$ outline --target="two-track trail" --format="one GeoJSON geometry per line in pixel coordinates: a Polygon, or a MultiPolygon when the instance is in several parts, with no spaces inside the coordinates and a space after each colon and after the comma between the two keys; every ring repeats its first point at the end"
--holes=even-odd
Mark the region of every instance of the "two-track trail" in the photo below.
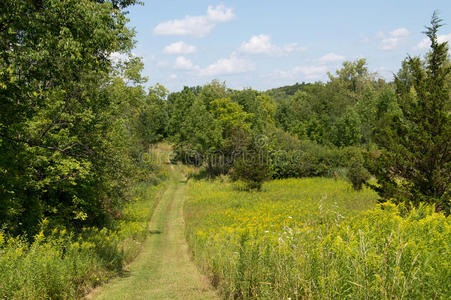
{"type": "Polygon", "coordinates": [[[206,279],[199,272],[194,264],[190,259],[184,233],[183,204],[184,205],[186,184],[182,175],[176,167],[171,166],[171,178],[167,189],[163,195],[152,217],[149,228],[151,234],[147,239],[140,254],[128,268],[127,274],[117,278],[92,292],[87,298],[92,299],[210,299],[218,298],[206,279]]]}

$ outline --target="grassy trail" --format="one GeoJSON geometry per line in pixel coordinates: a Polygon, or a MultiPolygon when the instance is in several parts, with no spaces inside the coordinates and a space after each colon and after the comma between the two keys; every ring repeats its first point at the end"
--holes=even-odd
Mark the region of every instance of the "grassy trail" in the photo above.
{"type": "Polygon", "coordinates": [[[129,267],[125,275],[116,279],[96,290],[86,298],[90,299],[200,299],[217,299],[216,295],[210,287],[207,281],[198,271],[189,258],[184,232],[183,207],[186,185],[180,172],[171,166],[172,177],[167,189],[155,211],[149,227],[151,234],[146,241],[140,254],[129,267]]]}

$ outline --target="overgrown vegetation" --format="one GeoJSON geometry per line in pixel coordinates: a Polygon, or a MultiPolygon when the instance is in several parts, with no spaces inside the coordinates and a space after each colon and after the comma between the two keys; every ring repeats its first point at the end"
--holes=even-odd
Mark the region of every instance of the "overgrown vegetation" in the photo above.
{"type": "Polygon", "coordinates": [[[329,298],[338,299],[349,298],[353,299],[410,298],[446,299],[451,296],[449,286],[451,278],[449,268],[451,223],[442,213],[435,213],[433,207],[423,205],[409,212],[403,207],[388,203],[375,206],[377,195],[367,188],[356,193],[348,183],[331,179],[314,178],[276,180],[265,184],[261,193],[238,192],[229,184],[202,181],[190,183],[190,198],[186,204],[187,235],[195,260],[210,276],[212,282],[226,299],[294,299],[298,298],[319,299],[329,298]]]}
{"type": "Polygon", "coordinates": [[[0,298],[5,299],[79,299],[91,288],[104,282],[123,271],[123,267],[129,263],[140,251],[142,242],[148,235],[148,221],[151,216],[160,196],[164,190],[165,185],[142,184],[135,187],[129,196],[133,199],[125,206],[117,217],[107,228],[85,227],[78,233],[69,232],[63,227],[50,227],[49,222],[45,219],[39,224],[39,231],[33,238],[33,242],[29,243],[25,237],[10,238],[5,232],[0,232],[0,298]]]}

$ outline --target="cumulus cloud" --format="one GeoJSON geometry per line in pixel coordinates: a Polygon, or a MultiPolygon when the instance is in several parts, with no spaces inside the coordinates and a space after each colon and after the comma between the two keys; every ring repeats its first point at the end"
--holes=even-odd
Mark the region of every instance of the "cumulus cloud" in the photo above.
{"type": "Polygon", "coordinates": [[[383,32],[378,35],[381,40],[379,47],[379,49],[384,50],[392,50],[398,48],[407,38],[410,34],[408,30],[405,28],[399,28],[390,32],[387,37],[383,32]]]}
{"type": "Polygon", "coordinates": [[[325,75],[327,73],[328,69],[326,66],[322,65],[319,66],[313,65],[309,66],[297,66],[290,70],[284,71],[277,70],[272,73],[272,77],[279,78],[295,79],[300,77],[301,76],[308,80],[314,80],[319,79],[325,75]]]}
{"type": "Polygon", "coordinates": [[[179,19],[167,21],[159,24],[153,30],[154,34],[161,35],[179,35],[186,36],[205,37],[215,28],[217,23],[221,23],[228,22],[234,19],[235,15],[230,7],[228,8],[221,4],[215,7],[211,6],[208,7],[206,15],[196,16],[191,16],[187,15],[184,19],[179,19]]]}
{"type": "Polygon", "coordinates": [[[214,76],[232,74],[238,73],[242,73],[254,70],[255,66],[248,61],[244,59],[239,57],[235,54],[233,54],[228,58],[222,58],[218,60],[214,63],[198,71],[200,76],[214,76]]]}
{"type": "Polygon", "coordinates": [[[163,52],[167,54],[190,54],[196,52],[196,47],[185,43],[186,42],[181,41],[170,44],[163,49],[163,52]]]}
{"type": "Polygon", "coordinates": [[[271,38],[269,35],[262,34],[256,35],[251,37],[250,40],[243,42],[239,50],[244,53],[251,54],[279,55],[282,55],[288,53],[299,51],[304,51],[307,49],[299,46],[297,43],[292,43],[287,45],[282,48],[276,45],[271,42],[271,38]]]}
{"type": "Polygon", "coordinates": [[[321,63],[329,63],[341,61],[345,59],[345,56],[339,55],[332,52],[330,53],[328,53],[319,58],[318,61],[321,63]]]}
{"type": "Polygon", "coordinates": [[[251,54],[272,54],[280,52],[280,49],[276,46],[271,43],[271,39],[269,35],[261,34],[259,35],[254,36],[248,41],[246,41],[241,44],[240,51],[251,54]]]}
{"type": "Polygon", "coordinates": [[[176,59],[174,66],[175,69],[182,70],[192,70],[199,69],[199,67],[191,62],[192,61],[188,59],[183,56],[178,56],[176,59]]]}
{"type": "MultiPolygon", "coordinates": [[[[415,49],[420,50],[424,50],[428,49],[431,45],[429,38],[424,38],[421,42],[416,45],[415,49]]],[[[444,35],[438,35],[438,37],[437,38],[439,43],[442,43],[448,41],[446,42],[451,43],[451,33],[444,35]]],[[[451,53],[451,50],[450,51],[451,53]]]]}

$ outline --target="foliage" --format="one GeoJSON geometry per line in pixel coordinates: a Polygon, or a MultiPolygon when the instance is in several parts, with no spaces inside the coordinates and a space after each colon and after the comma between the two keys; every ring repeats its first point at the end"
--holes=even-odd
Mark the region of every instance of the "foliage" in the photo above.
{"type": "Polygon", "coordinates": [[[361,144],[362,135],[361,134],[361,121],[359,116],[356,111],[351,108],[346,110],[344,114],[337,121],[335,127],[336,132],[334,137],[338,139],[334,141],[334,145],[341,146],[353,146],[361,144]]]}
{"type": "Polygon", "coordinates": [[[192,182],[190,188],[190,197],[185,207],[188,239],[196,262],[209,274],[213,284],[219,288],[224,298],[253,299],[294,299],[298,298],[319,299],[340,299],[423,298],[446,299],[450,297],[449,283],[450,279],[449,263],[451,224],[449,218],[427,206],[422,206],[407,213],[404,207],[387,203],[374,207],[377,197],[370,189],[355,192],[345,181],[329,179],[313,178],[275,180],[264,185],[264,193],[251,194],[234,190],[231,185],[217,182],[192,182]]]}
{"type": "Polygon", "coordinates": [[[240,105],[244,111],[250,114],[250,121],[252,130],[257,134],[261,134],[265,133],[266,129],[274,125],[274,117],[276,109],[275,104],[273,100],[269,95],[262,93],[256,91],[251,89],[244,89],[240,91],[233,91],[231,94],[231,99],[240,105]]]}
{"type": "Polygon", "coordinates": [[[369,73],[364,58],[351,62],[344,62],[342,68],[336,71],[336,77],[329,73],[329,83],[317,83],[306,85],[292,96],[280,100],[276,108],[275,119],[276,125],[284,130],[296,135],[302,140],[309,140],[326,146],[333,145],[340,147],[367,145],[374,141],[373,132],[384,113],[383,109],[395,110],[393,98],[387,98],[393,88],[381,79],[377,79],[376,74],[369,73]],[[384,106],[379,102],[392,100],[384,106]],[[375,113],[380,108],[380,114],[375,113]]]}
{"type": "Polygon", "coordinates": [[[280,101],[292,96],[298,91],[302,90],[305,86],[309,85],[309,83],[301,82],[303,83],[296,83],[293,85],[289,86],[285,86],[268,90],[267,92],[266,90],[266,94],[272,97],[276,102],[280,102],[280,101]]]}
{"type": "Polygon", "coordinates": [[[192,88],[186,88],[180,92],[169,95],[168,106],[171,116],[169,123],[169,133],[175,143],[175,148],[178,158],[185,162],[201,165],[206,165],[208,173],[212,175],[227,173],[231,166],[233,159],[233,153],[239,150],[240,145],[234,143],[240,140],[239,135],[245,135],[252,129],[255,124],[265,124],[271,121],[271,101],[264,97],[257,98],[261,100],[260,104],[262,108],[258,110],[261,114],[257,119],[260,123],[255,123],[255,114],[247,111],[239,102],[232,100],[236,95],[227,91],[224,84],[214,81],[198,89],[192,88]]]}
{"type": "Polygon", "coordinates": [[[450,213],[451,154],[449,150],[451,146],[451,118],[449,112],[450,102],[449,80],[451,68],[449,64],[447,43],[439,43],[437,39],[437,33],[441,25],[441,21],[434,12],[430,26],[425,32],[431,43],[431,51],[423,62],[419,57],[410,57],[404,62],[402,70],[395,79],[398,101],[402,116],[396,115],[388,120],[387,124],[379,130],[377,137],[378,143],[382,149],[380,153],[376,153],[369,161],[370,166],[378,181],[378,186],[373,186],[384,198],[399,202],[411,203],[416,206],[421,202],[435,204],[437,208],[446,212],[450,213]]]}
{"type": "Polygon", "coordinates": [[[141,135],[141,140],[147,144],[154,144],[160,142],[167,137],[167,130],[169,118],[166,99],[168,92],[163,86],[158,84],[154,87],[151,87],[147,95],[145,103],[141,106],[138,118],[138,124],[136,130],[139,135],[141,135]]]}
{"type": "Polygon", "coordinates": [[[35,235],[32,243],[21,237],[13,238],[4,233],[0,231],[0,298],[5,299],[69,299],[80,298],[91,288],[105,282],[122,271],[124,266],[130,262],[139,252],[142,243],[148,233],[148,221],[163,189],[164,185],[157,186],[145,184],[136,187],[131,195],[133,199],[123,210],[113,224],[108,228],[99,229],[94,227],[86,227],[78,234],[70,233],[63,227],[51,229],[46,219],[41,223],[39,232],[35,235]]]}
{"type": "Polygon", "coordinates": [[[363,156],[359,150],[350,148],[349,163],[346,176],[351,182],[353,186],[354,190],[361,190],[364,183],[370,178],[370,174],[364,166],[364,160],[363,156]]]}
{"type": "Polygon", "coordinates": [[[133,33],[125,25],[127,21],[123,12],[118,9],[136,1],[11,1],[1,3],[0,58],[0,175],[0,218],[2,226],[12,234],[28,233],[31,237],[37,230],[37,224],[46,216],[51,223],[79,227],[86,223],[94,225],[103,223],[107,216],[103,204],[119,202],[124,188],[130,181],[130,172],[138,157],[132,152],[137,138],[130,131],[140,97],[144,97],[139,71],[142,66],[138,58],[130,58],[125,62],[115,66],[110,55],[119,52],[127,57],[133,44],[133,33]]]}
{"type": "Polygon", "coordinates": [[[340,169],[348,167],[347,160],[350,158],[346,150],[317,144],[309,141],[300,141],[292,137],[287,141],[281,141],[280,134],[278,138],[274,137],[277,140],[271,153],[271,166],[273,173],[273,178],[288,178],[293,177],[297,178],[306,177],[315,177],[317,176],[330,177],[340,169]],[[291,144],[286,145],[288,141],[291,144]]]}
{"type": "Polygon", "coordinates": [[[232,180],[237,181],[239,180],[245,182],[247,190],[260,190],[264,181],[269,179],[271,175],[270,163],[270,157],[267,148],[266,141],[261,139],[257,136],[250,136],[237,154],[235,158],[231,175],[232,180]]]}

